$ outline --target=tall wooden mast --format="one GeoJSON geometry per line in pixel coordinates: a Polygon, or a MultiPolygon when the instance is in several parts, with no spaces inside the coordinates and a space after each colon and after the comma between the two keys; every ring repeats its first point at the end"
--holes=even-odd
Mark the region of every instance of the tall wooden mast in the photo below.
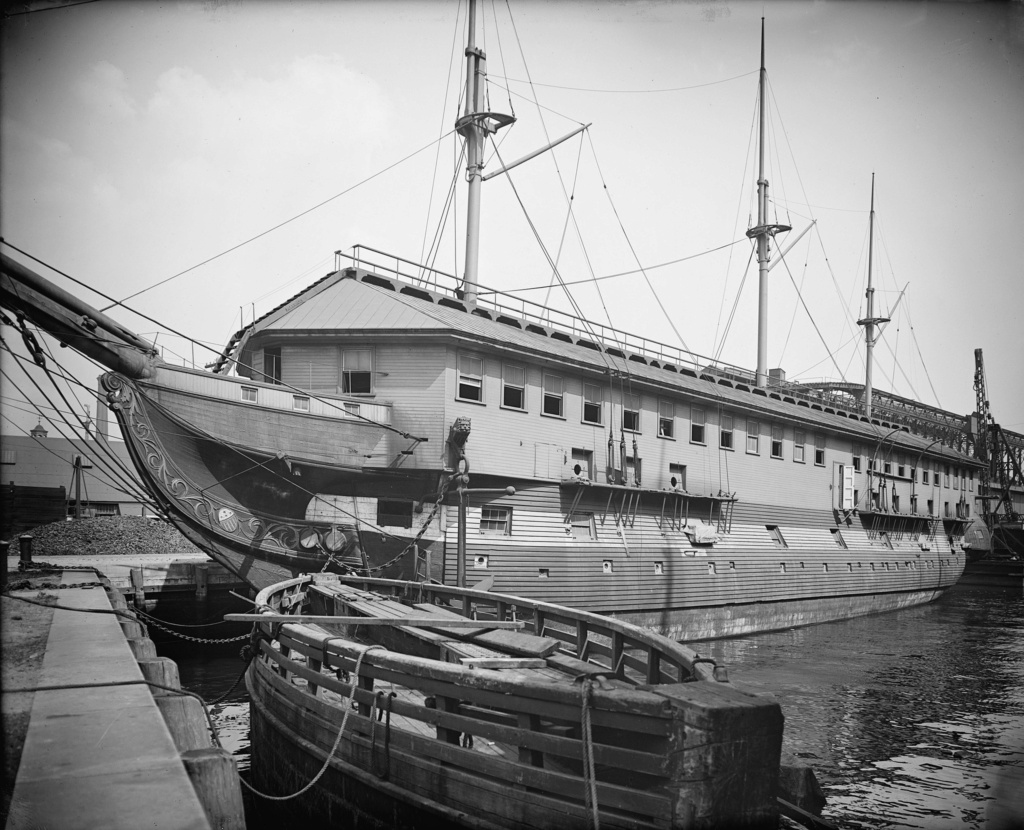
{"type": "Polygon", "coordinates": [[[468,193],[465,268],[463,289],[465,302],[475,303],[477,296],[480,230],[480,191],[482,180],[484,139],[490,134],[515,121],[514,117],[484,111],[484,96],[486,85],[486,54],[476,46],[477,10],[476,0],[470,0],[468,16],[468,33],[465,54],[467,59],[466,72],[465,113],[456,121],[456,129],[467,141],[467,169],[468,193]]]}
{"type": "Polygon", "coordinates": [[[875,332],[876,325],[889,322],[889,318],[874,316],[872,273],[873,249],[873,229],[875,212],[874,207],[874,174],[872,174],[871,203],[869,222],[869,251],[866,296],[866,317],[858,321],[858,325],[865,326],[865,358],[866,362],[864,394],[863,398],[865,413],[869,419],[872,415],[872,406],[873,384],[872,378],[873,366],[873,349],[877,338],[875,332]]]}
{"type": "Polygon", "coordinates": [[[767,77],[765,63],[765,43],[764,18],[762,18],[761,59],[759,78],[759,157],[757,219],[756,226],[748,230],[746,236],[757,239],[757,257],[759,269],[758,322],[758,336],[756,382],[758,387],[766,387],[768,378],[767,359],[768,298],[768,280],[770,248],[769,241],[777,232],[790,230],[791,226],[767,223],[768,207],[768,182],[765,175],[765,165],[766,143],[765,138],[767,77]]]}

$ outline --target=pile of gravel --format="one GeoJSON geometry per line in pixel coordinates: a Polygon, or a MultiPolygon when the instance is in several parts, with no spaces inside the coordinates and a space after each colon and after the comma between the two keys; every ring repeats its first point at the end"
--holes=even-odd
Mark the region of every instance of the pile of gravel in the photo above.
{"type": "Polygon", "coordinates": [[[48,557],[66,555],[139,555],[161,553],[180,555],[202,553],[172,526],[163,520],[131,516],[109,516],[67,521],[59,521],[37,527],[29,532],[33,537],[32,551],[34,559],[43,560],[48,557]]]}

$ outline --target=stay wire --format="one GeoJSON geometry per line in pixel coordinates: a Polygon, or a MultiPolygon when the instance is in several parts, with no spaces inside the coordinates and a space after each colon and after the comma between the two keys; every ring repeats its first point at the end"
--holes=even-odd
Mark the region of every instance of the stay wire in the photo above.
{"type": "Polygon", "coordinates": [[[380,176],[410,159],[442,140],[453,131],[432,141],[393,163],[336,194],[265,230],[235,245],[188,268],[112,303],[100,311],[105,311],[117,304],[122,306],[125,302],[214,261],[259,239],[311,213],[380,176]]]}
{"type": "MultiPolygon", "coordinates": [[[[348,417],[370,423],[408,439],[419,442],[423,440],[387,424],[381,423],[359,413],[346,410],[343,406],[319,396],[309,391],[278,380],[273,380],[275,385],[317,400],[329,408],[344,413],[348,417]]],[[[226,361],[241,365],[238,359],[217,351],[203,342],[190,337],[174,329],[127,306],[122,306],[127,310],[138,315],[173,334],[213,352],[226,361]]],[[[73,277],[0,238],[0,244],[4,244],[75,283],[83,286],[105,298],[110,298],[73,277]]],[[[253,367],[247,367],[265,379],[268,377],[266,373],[253,367]]],[[[93,359],[83,355],[98,365],[102,365],[93,359]]],[[[69,338],[68,345],[75,347],[69,338]]],[[[82,335],[79,339],[86,339],[87,335],[82,335]]],[[[104,371],[109,371],[109,367],[103,367],[104,371]]]]}
{"type": "Polygon", "coordinates": [[[788,275],[797,293],[798,298],[821,341],[841,378],[845,383],[845,378],[829,346],[825,340],[818,326],[806,305],[785,258],[783,256],[782,261],[788,275]]]}
{"type": "MultiPolygon", "coordinates": [[[[694,354],[682,336],[661,300],[642,264],[639,257],[619,215],[609,188],[601,170],[600,165],[594,152],[595,161],[607,199],[627,245],[644,278],[645,282],[673,332],[686,351],[694,359],[694,354]]],[[[593,143],[591,139],[591,146],[593,152],[593,143]]]]}
{"type": "MultiPolygon", "coordinates": [[[[149,497],[138,490],[133,478],[130,474],[127,480],[121,475],[108,468],[104,468],[104,473],[108,476],[107,483],[119,492],[131,496],[144,503],[153,506],[149,497]],[[118,486],[113,481],[118,481],[122,486],[118,486]]],[[[52,408],[56,409],[52,400],[22,364],[28,360],[12,352],[8,345],[3,342],[3,348],[16,359],[16,363],[23,373],[52,408]]],[[[40,412],[40,416],[44,418],[60,433],[61,437],[68,441],[82,454],[93,455],[86,450],[79,447],[75,442],[82,439],[69,437],[55,420],[40,412]]],[[[1,373],[23,397],[27,397],[24,392],[17,383],[6,371],[0,370],[1,373]]],[[[61,419],[74,435],[75,428],[62,414],[61,419]]],[[[120,462],[116,460],[115,467],[120,467],[120,462]]]]}
{"type": "MultiPolygon", "coordinates": [[[[441,136],[437,141],[430,189],[427,205],[427,216],[424,222],[423,239],[421,243],[421,261],[425,262],[429,260],[424,251],[427,241],[430,207],[433,202],[434,190],[437,180],[440,155],[442,148],[442,139],[445,134],[444,127],[447,115],[448,98],[456,49],[455,45],[457,41],[459,28],[459,13],[457,7],[450,52],[449,62],[445,86],[445,92],[441,114],[441,122],[439,129],[441,136]]],[[[435,234],[435,241],[443,229],[445,209],[442,209],[442,218],[439,222],[438,230],[435,234]]],[[[446,197],[446,206],[449,201],[446,197]]],[[[433,250],[433,243],[430,249],[433,250]]]]}

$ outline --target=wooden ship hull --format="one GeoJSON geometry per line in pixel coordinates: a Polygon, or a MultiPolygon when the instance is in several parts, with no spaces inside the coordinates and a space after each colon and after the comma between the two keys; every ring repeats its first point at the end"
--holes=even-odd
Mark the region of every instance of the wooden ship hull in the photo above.
{"type": "Polygon", "coordinates": [[[780,805],[777,799],[783,717],[773,697],[750,693],[726,681],[723,670],[689,648],[630,625],[536,601],[436,585],[323,575],[293,579],[262,591],[257,598],[267,621],[258,623],[258,654],[246,676],[251,699],[252,771],[256,788],[280,798],[309,786],[288,810],[304,810],[333,826],[517,828],[777,826],[780,805]],[[488,621],[516,619],[526,625],[520,630],[493,630],[488,621]],[[453,620],[472,625],[476,627],[446,628],[453,620]],[[357,624],[375,617],[383,624],[357,624]]]}
{"type": "MultiPolygon", "coordinates": [[[[611,614],[687,639],[734,635],[896,609],[932,600],[957,581],[964,566],[963,536],[977,462],[962,450],[899,424],[895,417],[868,419],[855,408],[795,384],[780,383],[763,392],[726,367],[698,365],[675,349],[619,333],[599,343],[574,320],[551,319],[489,301],[468,311],[453,290],[428,290],[393,272],[341,268],[238,334],[223,363],[239,367],[233,376],[154,364],[142,372],[120,364],[102,382],[141,478],[180,530],[209,555],[258,589],[304,572],[357,570],[390,577],[460,581],[486,581],[499,591],[611,614]],[[371,353],[370,392],[346,395],[344,360],[351,351],[371,353]],[[607,382],[607,364],[631,377],[631,396],[607,382]],[[631,446],[608,440],[608,430],[629,416],[631,446]],[[465,506],[467,531],[461,557],[457,530],[460,499],[465,506]],[[275,378],[257,372],[272,351],[279,368],[275,378]],[[508,383],[509,367],[522,369],[518,388],[508,383]],[[301,336],[292,336],[295,315],[303,315],[301,336]],[[302,371],[315,380],[299,385],[302,371]]],[[[27,298],[25,270],[5,264],[4,281],[18,280],[4,298],[67,341],[87,307],[73,307],[61,324],[37,312],[45,298],[27,298]]]]}
{"type": "MultiPolygon", "coordinates": [[[[886,318],[874,315],[869,264],[866,385],[787,383],[781,369],[767,370],[764,329],[759,329],[757,371],[752,372],[479,285],[479,237],[467,230],[465,273],[460,277],[361,246],[336,257],[334,270],[235,334],[207,373],[161,364],[152,345],[4,257],[4,305],[114,370],[103,382],[139,473],[172,522],[211,556],[258,588],[312,570],[491,585],[495,590],[617,616],[686,639],[735,635],[896,609],[935,599],[961,576],[965,559],[962,542],[982,464],[974,456],[965,418],[871,389],[870,350],[886,318]]],[[[482,109],[486,62],[472,21],[468,24],[466,110],[455,127],[466,140],[471,212],[466,229],[478,228],[483,140],[515,119],[482,109]]],[[[776,235],[791,230],[765,217],[767,179],[758,175],[758,219],[746,234],[756,244],[760,281],[765,282],[776,235]]],[[[765,129],[762,99],[759,143],[764,161],[765,129]]],[[[766,94],[762,36],[761,98],[766,94]]]]}

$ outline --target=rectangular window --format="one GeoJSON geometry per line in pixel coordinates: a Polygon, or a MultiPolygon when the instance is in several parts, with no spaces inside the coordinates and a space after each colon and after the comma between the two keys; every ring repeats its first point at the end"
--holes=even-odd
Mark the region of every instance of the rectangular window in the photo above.
{"type": "Polygon", "coordinates": [[[966,475],[961,471],[960,482],[960,489],[966,492],[967,488],[967,484],[966,475]]]}
{"type": "Polygon", "coordinates": [[[674,438],[674,421],[675,415],[673,402],[661,400],[659,403],[659,414],[658,433],[659,437],[668,438],[674,438]]]}
{"type": "Polygon", "coordinates": [[[955,468],[953,474],[953,490],[960,490],[960,473],[959,468],[955,468]]]}
{"type": "Polygon", "coordinates": [[[910,506],[910,510],[911,514],[916,515],[918,514],[918,499],[917,495],[911,495],[910,506]]]}
{"type": "Polygon", "coordinates": [[[347,349],[342,351],[342,394],[370,394],[372,390],[372,351],[367,349],[353,350],[347,349]]]}
{"type": "Polygon", "coordinates": [[[563,380],[560,376],[552,375],[545,373],[543,377],[543,390],[542,413],[549,416],[563,417],[563,380]]]}
{"type": "Polygon", "coordinates": [[[245,402],[258,403],[258,392],[257,388],[245,386],[241,386],[241,400],[245,402]]]}
{"type": "Polygon", "coordinates": [[[944,504],[944,518],[951,518],[950,508],[948,500],[944,504]]]}
{"type": "Polygon", "coordinates": [[[927,512],[929,516],[934,516],[934,500],[930,499],[927,502],[927,512]]]}
{"type": "Polygon", "coordinates": [[[897,474],[900,478],[905,477],[905,458],[901,453],[898,457],[897,474]]]}
{"type": "Polygon", "coordinates": [[[702,407],[691,406],[691,429],[690,442],[697,444],[705,444],[705,411],[702,407]]]}
{"type": "Polygon", "coordinates": [[[805,431],[798,429],[794,433],[794,452],[793,457],[795,462],[801,463],[805,463],[805,431]]]}
{"type": "Polygon", "coordinates": [[[776,548],[789,548],[778,526],[770,525],[765,525],[776,548]]]}
{"type": "Polygon", "coordinates": [[[771,457],[779,459],[783,458],[783,427],[780,425],[772,425],[771,457]]]}
{"type": "Polygon", "coordinates": [[[596,538],[594,517],[593,513],[585,512],[575,512],[570,515],[567,527],[568,534],[574,539],[592,539],[596,538]]]}
{"type": "Polygon", "coordinates": [[[479,531],[482,534],[495,535],[510,535],[511,515],[511,510],[508,508],[486,507],[481,508],[479,531]]]}
{"type": "Polygon", "coordinates": [[[483,362],[480,358],[466,354],[460,354],[458,358],[458,383],[457,398],[464,400],[478,402],[482,402],[482,388],[483,362]]]}
{"type": "Polygon", "coordinates": [[[848,547],[841,533],[841,529],[837,528],[832,528],[831,531],[833,540],[838,548],[847,549],[848,547]]]}
{"type": "Polygon", "coordinates": [[[308,412],[310,411],[310,398],[305,396],[295,395],[293,397],[293,409],[297,411],[308,412]]]}
{"type": "Polygon", "coordinates": [[[624,394],[623,399],[622,429],[626,431],[640,432],[640,395],[624,394]]]}
{"type": "Polygon", "coordinates": [[[970,492],[974,492],[974,484],[973,471],[971,471],[968,479],[970,492]]]}
{"type": "Polygon", "coordinates": [[[583,387],[584,391],[583,410],[582,422],[590,424],[601,425],[603,422],[603,392],[602,388],[596,385],[584,383],[583,387]]]}
{"type": "Polygon", "coordinates": [[[361,406],[358,404],[348,402],[344,402],[342,405],[344,411],[353,415],[359,415],[361,411],[361,406]]]}
{"type": "Polygon", "coordinates": [[[759,454],[759,422],[748,419],[747,423],[746,446],[746,452],[749,454],[759,454]]]}
{"type": "Polygon", "coordinates": [[[891,475],[892,469],[892,465],[891,460],[888,459],[883,462],[883,473],[887,475],[891,475]]]}
{"type": "Polygon", "coordinates": [[[0,453],[0,464],[8,465],[12,465],[16,464],[16,450],[2,450],[0,453]]]}
{"type": "Polygon", "coordinates": [[[823,434],[816,434],[814,439],[815,449],[814,462],[816,466],[825,466],[825,439],[823,434]]]}
{"type": "Polygon", "coordinates": [[[927,485],[929,482],[929,470],[925,467],[921,472],[921,478],[922,484],[927,485]]]}
{"type": "Polygon", "coordinates": [[[852,459],[853,465],[852,465],[855,472],[861,472],[862,457],[859,452],[859,448],[855,447],[852,459]]]}
{"type": "Polygon", "coordinates": [[[264,375],[263,380],[268,383],[281,384],[281,348],[277,347],[264,349],[263,368],[264,375]]]}
{"type": "Polygon", "coordinates": [[[413,504],[407,501],[378,499],[377,504],[376,524],[380,526],[412,528],[413,504]]]}
{"type": "Polygon", "coordinates": [[[734,446],[733,441],[734,424],[733,415],[726,413],[721,414],[720,437],[720,447],[729,450],[733,450],[734,446]]]}
{"type": "Polygon", "coordinates": [[[686,466],[681,464],[669,463],[669,484],[672,489],[685,490],[686,486],[686,466]]]}
{"type": "Polygon", "coordinates": [[[509,408],[521,410],[525,409],[525,371],[523,367],[505,364],[503,370],[502,406],[509,408]]]}
{"type": "Polygon", "coordinates": [[[945,465],[944,469],[944,473],[943,486],[947,488],[950,486],[949,478],[950,478],[950,465],[945,465]]]}

